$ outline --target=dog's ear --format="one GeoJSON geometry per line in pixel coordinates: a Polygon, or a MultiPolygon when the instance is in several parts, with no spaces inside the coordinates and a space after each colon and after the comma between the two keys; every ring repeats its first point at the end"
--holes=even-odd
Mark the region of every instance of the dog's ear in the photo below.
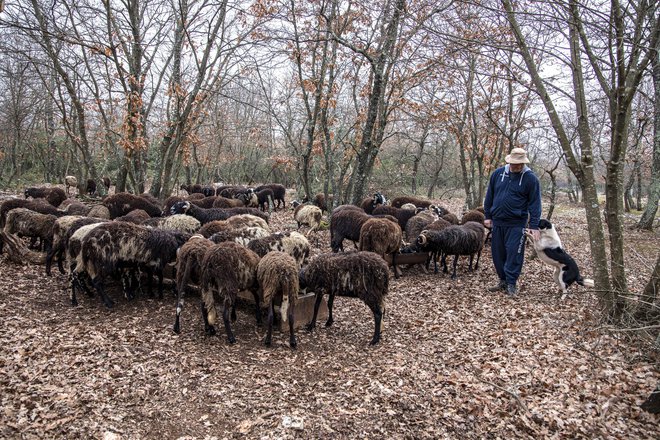
{"type": "Polygon", "coordinates": [[[545,219],[541,219],[539,222],[539,229],[542,230],[547,229],[551,229],[553,226],[549,221],[545,219]]]}

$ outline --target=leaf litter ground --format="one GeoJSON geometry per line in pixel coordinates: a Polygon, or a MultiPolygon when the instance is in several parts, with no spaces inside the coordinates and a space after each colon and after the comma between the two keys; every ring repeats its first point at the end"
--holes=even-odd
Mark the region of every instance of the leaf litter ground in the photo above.
{"type": "MultiPolygon", "coordinates": [[[[520,437],[657,438],[659,418],[638,409],[659,378],[655,353],[599,326],[595,293],[577,287],[563,302],[551,278],[551,270],[537,260],[526,261],[517,299],[485,291],[496,280],[488,250],[478,271],[468,274],[466,261],[459,265],[459,280],[426,272],[419,266],[404,269],[404,276],[391,282],[381,343],[374,348],[368,345],[373,329],[373,315],[358,299],[337,298],[335,323],[328,329],[321,322],[313,333],[298,329],[298,350],[289,350],[286,334],[275,333],[273,348],[262,346],[266,328],[256,327],[252,311],[240,309],[235,327],[238,343],[228,346],[222,328],[215,337],[205,337],[196,297],[187,298],[180,336],[172,332],[175,302],[169,291],[164,300],[140,298],[129,303],[114,289],[115,308],[107,311],[97,298],[82,297],[77,308],[68,304],[65,276],[45,277],[42,266],[19,266],[0,258],[0,438],[97,438],[112,439],[157,438],[207,439],[216,438],[473,438],[520,437]]],[[[660,241],[657,233],[626,231],[631,291],[641,290],[649,275],[660,241]]],[[[590,266],[585,220],[577,209],[560,209],[555,216],[565,245],[585,273],[590,266]]],[[[290,210],[276,212],[272,221],[274,231],[295,228],[290,210]]],[[[315,253],[329,252],[329,232],[324,230],[311,238],[315,253]]]]}

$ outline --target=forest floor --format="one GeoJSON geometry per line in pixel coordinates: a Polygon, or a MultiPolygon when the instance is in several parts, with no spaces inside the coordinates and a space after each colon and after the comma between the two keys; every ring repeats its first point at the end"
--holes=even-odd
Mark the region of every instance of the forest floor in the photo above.
{"type": "MultiPolygon", "coordinates": [[[[0,258],[0,438],[206,439],[237,438],[547,438],[657,438],[660,418],[639,409],[660,378],[658,354],[642,343],[600,324],[595,292],[576,286],[564,301],[551,277],[552,271],[537,259],[526,261],[517,298],[485,290],[496,281],[488,249],[478,270],[469,274],[466,262],[461,262],[457,280],[416,267],[404,269],[402,278],[391,281],[381,343],[370,347],[374,317],[364,304],[352,298],[338,298],[335,303],[335,323],[327,329],[321,322],[311,334],[299,328],[297,350],[289,349],[287,334],[275,333],[271,349],[262,344],[266,328],[256,326],[250,310],[240,310],[234,328],[238,343],[229,345],[221,328],[215,337],[205,336],[196,297],[189,298],[183,311],[181,335],[172,332],[176,303],[169,291],[164,300],[141,298],[129,302],[114,290],[115,308],[107,311],[97,298],[80,297],[80,306],[71,307],[66,291],[66,278],[55,270],[52,278],[45,277],[43,266],[20,266],[0,258]]],[[[660,234],[626,229],[626,249],[630,290],[640,292],[648,278],[660,243],[660,234]]],[[[565,246],[588,278],[590,262],[585,218],[581,209],[560,206],[554,218],[565,246]]],[[[271,224],[274,230],[289,230],[295,227],[290,209],[274,212],[271,224]]],[[[311,237],[314,253],[329,252],[329,231],[311,237]]],[[[460,201],[449,205],[459,212],[460,201]]]]}

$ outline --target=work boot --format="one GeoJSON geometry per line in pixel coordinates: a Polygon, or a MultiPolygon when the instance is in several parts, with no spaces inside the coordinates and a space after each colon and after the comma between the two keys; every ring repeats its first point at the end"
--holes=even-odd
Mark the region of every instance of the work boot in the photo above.
{"type": "Polygon", "coordinates": [[[515,285],[510,284],[506,286],[506,291],[509,296],[515,296],[517,293],[517,289],[515,285]]]}
{"type": "Polygon", "coordinates": [[[502,291],[506,290],[507,286],[506,281],[504,280],[500,280],[497,285],[492,286],[487,288],[488,291],[491,292],[495,292],[502,291]]]}

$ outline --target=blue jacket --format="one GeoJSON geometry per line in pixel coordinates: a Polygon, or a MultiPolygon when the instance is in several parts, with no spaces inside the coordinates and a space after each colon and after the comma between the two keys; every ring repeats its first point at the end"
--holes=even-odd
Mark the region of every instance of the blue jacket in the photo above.
{"type": "Polygon", "coordinates": [[[485,219],[492,219],[494,226],[515,227],[526,227],[529,216],[529,229],[537,229],[541,214],[541,197],[539,180],[529,167],[524,166],[523,171],[519,173],[513,173],[509,171],[509,165],[496,169],[491,175],[484,203],[485,219]]]}

